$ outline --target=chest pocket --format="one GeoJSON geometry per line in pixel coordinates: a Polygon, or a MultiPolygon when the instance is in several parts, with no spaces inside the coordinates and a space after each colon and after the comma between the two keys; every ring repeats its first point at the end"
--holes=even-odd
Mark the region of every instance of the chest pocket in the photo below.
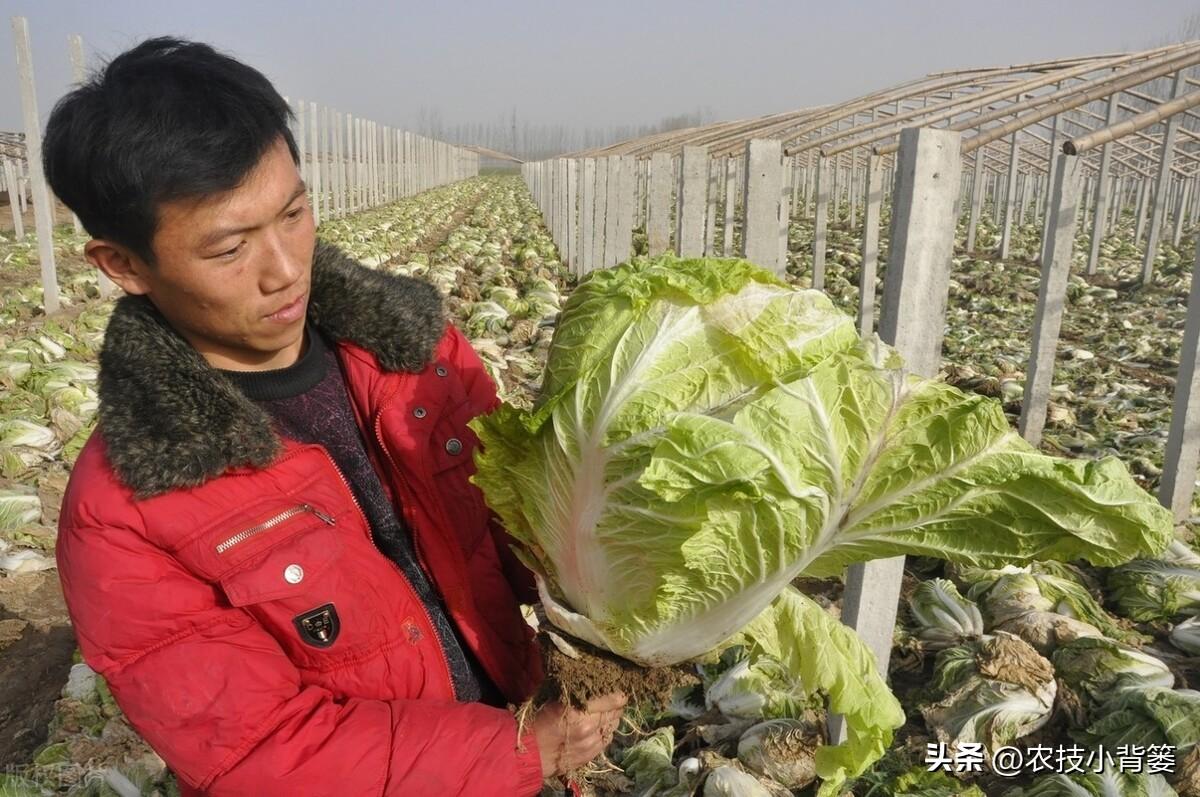
{"type": "Polygon", "coordinates": [[[297,666],[318,671],[333,668],[382,647],[400,633],[386,619],[405,616],[413,610],[394,586],[398,584],[393,564],[377,552],[352,522],[357,510],[334,515],[309,504],[300,503],[278,510],[260,522],[240,529],[222,528],[205,535],[199,543],[211,550],[221,567],[215,579],[230,605],[245,609],[273,636],[297,666]]]}

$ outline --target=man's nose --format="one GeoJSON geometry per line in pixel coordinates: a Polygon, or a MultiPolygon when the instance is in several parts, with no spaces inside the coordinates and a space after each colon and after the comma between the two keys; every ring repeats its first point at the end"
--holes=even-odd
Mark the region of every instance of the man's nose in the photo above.
{"type": "Polygon", "coordinates": [[[262,279],[264,291],[269,292],[281,289],[293,284],[302,278],[307,265],[288,243],[285,237],[277,232],[267,232],[262,269],[262,279]]]}

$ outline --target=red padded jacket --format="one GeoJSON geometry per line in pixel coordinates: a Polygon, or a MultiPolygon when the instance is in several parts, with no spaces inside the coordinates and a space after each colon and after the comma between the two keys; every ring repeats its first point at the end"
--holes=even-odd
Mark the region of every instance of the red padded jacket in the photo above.
{"type": "MultiPolygon", "coordinates": [[[[534,795],[541,786],[540,757],[532,733],[520,738],[512,713],[481,704],[454,702],[448,666],[425,610],[397,566],[374,547],[367,522],[334,462],[322,447],[277,438],[263,413],[201,359],[143,297],[124,297],[113,312],[101,357],[99,425],[74,466],[60,518],[57,558],[66,599],[85,661],[105,677],[130,722],[177,774],[187,793],[219,795],[534,795]],[[301,627],[299,617],[328,608],[316,640],[301,627]]],[[[439,297],[423,284],[370,271],[321,245],[314,260],[310,314],[335,340],[359,426],[385,489],[399,501],[421,562],[443,597],[449,615],[494,683],[513,703],[527,699],[541,678],[540,657],[517,600],[533,601],[532,579],[511,554],[506,536],[469,480],[477,439],[466,423],[497,404],[494,385],[464,336],[442,319],[439,297]]]]}

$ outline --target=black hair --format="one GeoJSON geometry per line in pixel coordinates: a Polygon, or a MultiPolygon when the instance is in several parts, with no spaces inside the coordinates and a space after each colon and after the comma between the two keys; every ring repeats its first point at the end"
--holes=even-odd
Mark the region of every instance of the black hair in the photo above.
{"type": "Polygon", "coordinates": [[[47,179],[56,195],[73,211],[91,236],[121,243],[151,265],[156,262],[152,247],[159,203],[225,192],[238,186],[281,135],[298,164],[298,150],[287,123],[294,118],[285,101],[262,73],[205,44],[169,37],[151,38],[120,54],[56,104],[48,121],[43,146],[43,162],[47,179]]]}

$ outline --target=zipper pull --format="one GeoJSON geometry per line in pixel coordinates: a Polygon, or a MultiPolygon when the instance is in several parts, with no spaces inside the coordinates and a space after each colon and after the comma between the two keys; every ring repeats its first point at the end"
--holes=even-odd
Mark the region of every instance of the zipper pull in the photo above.
{"type": "Polygon", "coordinates": [[[336,522],[334,518],[328,514],[316,508],[306,504],[305,508],[329,526],[335,525],[336,522]]]}

